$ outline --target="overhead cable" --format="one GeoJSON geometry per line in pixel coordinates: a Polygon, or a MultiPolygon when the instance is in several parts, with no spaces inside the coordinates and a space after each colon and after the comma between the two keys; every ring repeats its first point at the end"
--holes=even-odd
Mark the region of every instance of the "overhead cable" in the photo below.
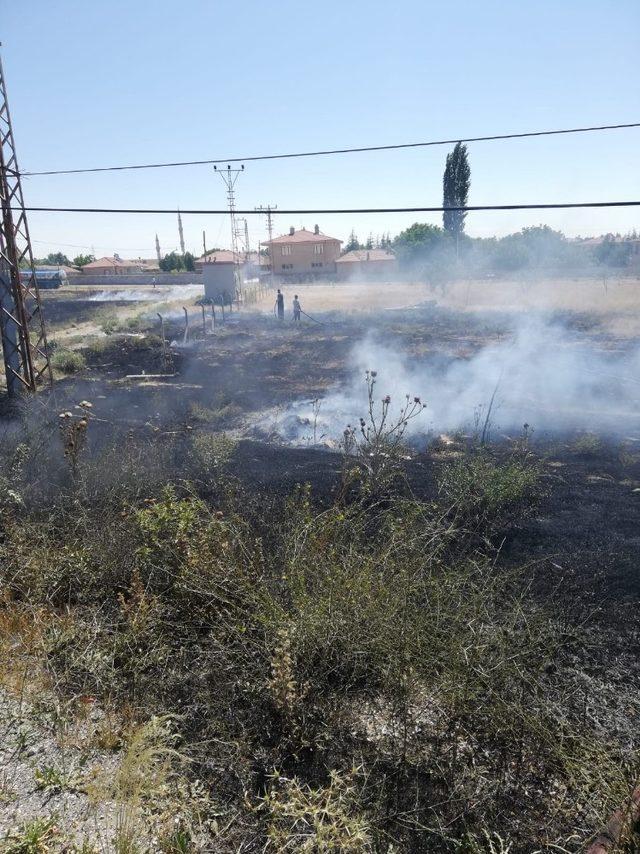
{"type": "MultiPolygon", "coordinates": [[[[383,207],[375,208],[305,209],[278,209],[278,215],[307,215],[407,213],[458,211],[462,212],[563,209],[584,208],[607,208],[640,206],[640,200],[617,201],[523,204],[456,206],[383,207]]],[[[116,208],[37,206],[26,206],[22,208],[10,208],[14,210],[24,210],[32,212],[103,213],[108,214],[176,214],[179,208],[116,208]]],[[[229,209],[188,209],[180,208],[181,215],[229,215],[229,209]]],[[[238,215],[262,215],[261,211],[253,209],[238,209],[234,211],[238,215]]]]}
{"type": "Polygon", "coordinates": [[[332,155],[420,148],[455,144],[459,142],[466,143],[528,138],[634,128],[640,127],[640,122],[627,123],[515,133],[468,137],[395,144],[339,148],[290,153],[255,155],[241,157],[237,156],[221,158],[197,160],[83,168],[49,170],[43,171],[22,171],[20,175],[32,177],[37,176],[77,174],[190,166],[236,163],[312,157],[332,155]]]}

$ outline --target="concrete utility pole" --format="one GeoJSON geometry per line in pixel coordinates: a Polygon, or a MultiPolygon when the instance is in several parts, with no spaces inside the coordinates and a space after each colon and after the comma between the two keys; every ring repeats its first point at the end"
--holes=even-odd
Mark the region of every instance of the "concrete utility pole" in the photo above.
{"type": "Polygon", "coordinates": [[[203,254],[205,257],[207,252],[206,247],[206,235],[204,229],[202,233],[203,249],[203,254]]]}
{"type": "Polygon", "coordinates": [[[0,60],[0,329],[8,395],[14,395],[23,390],[35,391],[38,384],[52,381],[52,374],[48,355],[46,335],[37,282],[10,116],[3,68],[0,60]]]}
{"type": "Polygon", "coordinates": [[[184,239],[182,222],[180,212],[178,208],[178,220],[179,240],[181,249],[181,253],[184,257],[185,251],[185,246],[184,239]]]}
{"type": "MultiPolygon", "coordinates": [[[[255,211],[266,212],[269,249],[270,261],[270,280],[271,288],[274,288],[274,272],[273,268],[272,245],[271,247],[273,229],[272,220],[272,212],[277,209],[277,205],[273,206],[269,205],[263,206],[255,207],[255,211]]],[[[259,254],[259,245],[258,247],[258,256],[259,254]]]]}
{"type": "Polygon", "coordinates": [[[162,258],[159,240],[157,233],[156,232],[155,241],[157,258],[159,265],[162,259],[162,258]]]}

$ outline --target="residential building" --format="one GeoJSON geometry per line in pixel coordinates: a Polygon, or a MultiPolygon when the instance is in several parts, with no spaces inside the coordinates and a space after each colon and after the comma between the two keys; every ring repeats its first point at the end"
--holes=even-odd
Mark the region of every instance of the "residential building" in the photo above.
{"type": "Polygon", "coordinates": [[[393,279],[397,273],[397,261],[395,255],[383,249],[353,250],[338,258],[336,264],[338,281],[376,281],[393,279]]]}
{"type": "Polygon", "coordinates": [[[142,273],[149,273],[160,270],[157,262],[145,259],[122,260],[117,254],[112,257],[103,257],[87,264],[82,267],[82,273],[92,275],[130,275],[142,273]]]}
{"type": "Polygon", "coordinates": [[[260,262],[261,273],[268,274],[273,267],[274,276],[281,280],[294,279],[299,281],[329,278],[336,278],[336,261],[340,253],[341,241],[321,233],[317,224],[312,232],[304,228],[297,231],[291,226],[289,233],[260,244],[267,247],[269,254],[268,258],[263,257],[260,262]]]}

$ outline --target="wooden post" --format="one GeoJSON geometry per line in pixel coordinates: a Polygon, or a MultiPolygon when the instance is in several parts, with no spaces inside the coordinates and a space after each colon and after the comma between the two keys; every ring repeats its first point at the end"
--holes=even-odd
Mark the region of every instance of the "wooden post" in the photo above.
{"type": "Polygon", "coordinates": [[[205,308],[204,304],[201,305],[202,313],[202,319],[203,335],[206,335],[206,325],[205,312],[205,308]]]}
{"type": "Polygon", "coordinates": [[[212,322],[212,330],[215,330],[216,326],[216,322],[215,305],[213,301],[211,302],[212,322]]]}
{"type": "Polygon", "coordinates": [[[188,340],[189,326],[189,320],[187,308],[183,306],[183,310],[185,315],[185,328],[183,340],[183,343],[186,344],[188,340]]]}

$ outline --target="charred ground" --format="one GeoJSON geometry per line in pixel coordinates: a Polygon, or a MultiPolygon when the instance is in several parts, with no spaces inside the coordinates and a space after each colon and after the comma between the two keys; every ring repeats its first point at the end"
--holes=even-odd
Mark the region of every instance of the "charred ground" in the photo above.
{"type": "MultiPolygon", "coordinates": [[[[108,336],[83,349],[87,370],[59,382],[50,397],[5,419],[5,445],[15,449],[4,480],[25,511],[8,502],[3,541],[8,610],[34,607],[47,614],[47,630],[35,646],[63,697],[91,696],[116,708],[118,742],[128,744],[152,713],[174,715],[181,749],[192,764],[182,780],[205,782],[200,811],[226,817],[214,826],[189,810],[172,777],[173,809],[184,837],[166,831],[164,850],[291,850],[325,833],[331,847],[308,850],[407,851],[577,850],[633,782],[638,720],[637,546],[640,527],[640,445],[631,437],[607,439],[582,430],[558,436],[493,430],[493,441],[481,443],[470,418],[469,431],[420,443],[398,467],[392,492],[373,496],[341,455],[316,447],[290,447],[278,436],[256,441],[256,415],[302,398],[315,399],[350,376],[352,344],[367,331],[414,358],[466,359],[509,334],[514,318],[508,314],[469,315],[430,306],[410,312],[346,318],[327,315],[303,328],[279,327],[269,318],[246,315],[168,355],[155,332],[108,336]],[[402,574],[419,562],[425,553],[441,579],[428,595],[479,603],[460,624],[453,622],[429,653],[407,646],[408,666],[380,638],[400,643],[397,620],[407,606],[395,598],[406,583],[423,610],[431,610],[424,581],[402,574]],[[390,574],[382,586],[367,573],[378,559],[390,574]],[[477,625],[486,637],[467,664],[468,646],[477,625]],[[24,578],[17,569],[29,555],[28,537],[37,543],[24,578]],[[429,688],[415,694],[407,689],[408,674],[429,688]],[[503,665],[520,649],[524,656],[514,672],[503,665]],[[237,576],[231,582],[225,557],[230,548],[237,576]],[[19,452],[25,423],[31,455],[19,452]],[[78,436],[66,426],[84,418],[87,422],[78,436]],[[353,584],[353,602],[334,599],[353,584]],[[460,670],[447,670],[460,654],[460,670]]],[[[563,320],[605,348],[625,348],[598,317],[571,312],[563,320]]],[[[131,810],[146,828],[154,822],[147,792],[131,810]]],[[[35,649],[22,639],[16,648],[33,659],[35,649]]],[[[176,320],[169,336],[179,341],[183,328],[176,320]]]]}

